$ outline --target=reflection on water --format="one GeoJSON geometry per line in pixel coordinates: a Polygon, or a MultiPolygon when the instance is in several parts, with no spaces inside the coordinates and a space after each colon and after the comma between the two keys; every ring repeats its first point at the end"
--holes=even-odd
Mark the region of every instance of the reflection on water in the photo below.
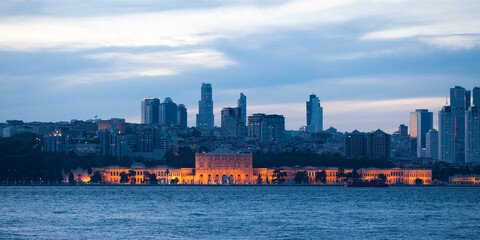
{"type": "Polygon", "coordinates": [[[103,238],[152,239],[341,239],[349,238],[360,239],[434,239],[457,238],[477,239],[480,234],[480,188],[402,187],[376,188],[313,187],[275,187],[269,186],[231,187],[161,186],[152,187],[134,186],[94,186],[66,187],[0,187],[0,239],[10,238],[31,239],[103,238]]]}

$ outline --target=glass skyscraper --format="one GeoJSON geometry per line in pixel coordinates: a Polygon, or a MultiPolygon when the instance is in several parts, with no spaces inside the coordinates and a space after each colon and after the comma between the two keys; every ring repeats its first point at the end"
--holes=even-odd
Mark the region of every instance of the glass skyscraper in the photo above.
{"type": "Polygon", "coordinates": [[[160,99],[156,98],[147,97],[142,100],[141,105],[141,123],[144,124],[159,124],[159,113],[160,99]]]}
{"type": "Polygon", "coordinates": [[[214,120],[213,107],[212,92],[212,88],[211,84],[207,83],[203,83],[201,89],[201,99],[199,102],[199,112],[196,116],[196,124],[197,128],[206,130],[215,128],[214,127],[214,120]]]}
{"type": "Polygon", "coordinates": [[[466,123],[465,146],[465,164],[480,164],[480,108],[476,106],[471,106],[466,113],[466,123]]]}
{"type": "Polygon", "coordinates": [[[165,98],[164,102],[160,104],[159,113],[160,111],[159,124],[162,125],[176,125],[178,124],[177,113],[178,109],[177,104],[173,102],[173,101],[170,97],[166,97],[168,98],[165,98]]]}
{"type": "Polygon", "coordinates": [[[323,108],[321,107],[319,98],[314,94],[311,94],[309,99],[306,103],[307,128],[307,131],[310,132],[315,133],[324,131],[323,130],[323,108]]]}
{"type": "Polygon", "coordinates": [[[221,114],[221,127],[222,135],[227,138],[241,138],[246,136],[247,134],[247,129],[241,118],[242,114],[242,111],[240,107],[233,108],[229,107],[227,107],[222,109],[221,114]]]}
{"type": "Polygon", "coordinates": [[[178,125],[183,128],[187,128],[187,110],[184,104],[179,104],[178,107],[177,113],[178,125]]]}
{"type": "Polygon", "coordinates": [[[466,100],[470,97],[469,91],[466,91],[464,87],[456,86],[450,89],[450,103],[452,114],[451,120],[454,127],[455,149],[455,163],[464,163],[465,157],[465,113],[468,108],[470,103],[470,99],[466,100]]]}
{"type": "Polygon", "coordinates": [[[418,109],[410,114],[410,135],[413,141],[416,141],[416,152],[417,158],[426,157],[426,134],[429,130],[433,128],[433,113],[428,111],[427,109],[418,109]]]}
{"type": "Polygon", "coordinates": [[[246,126],[247,122],[246,122],[247,120],[246,115],[247,115],[246,111],[247,107],[246,96],[242,93],[240,93],[240,97],[237,102],[237,107],[241,109],[241,119],[244,125],[246,126]]]}

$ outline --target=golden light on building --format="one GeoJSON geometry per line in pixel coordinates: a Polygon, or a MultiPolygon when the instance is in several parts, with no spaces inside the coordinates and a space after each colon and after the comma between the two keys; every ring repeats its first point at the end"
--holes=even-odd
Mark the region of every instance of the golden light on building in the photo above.
{"type": "MultiPolygon", "coordinates": [[[[91,175],[98,171],[103,177],[105,184],[150,184],[149,178],[154,174],[158,184],[185,184],[208,185],[238,185],[261,184],[271,184],[276,178],[274,171],[278,169],[286,175],[285,180],[285,184],[293,184],[296,175],[300,172],[305,173],[306,179],[305,184],[319,184],[338,185],[343,184],[344,177],[352,174],[353,169],[341,169],[333,167],[314,167],[310,166],[304,167],[254,168],[253,167],[253,158],[251,153],[238,153],[225,149],[221,149],[211,153],[197,153],[195,157],[195,168],[173,168],[163,165],[147,168],[142,163],[135,163],[131,167],[111,166],[103,168],[93,168],[90,174],[85,170],[79,169],[72,171],[77,182],[89,183],[91,175]],[[324,181],[319,181],[316,174],[320,172],[325,172],[325,177],[324,181]],[[122,175],[124,176],[123,182],[122,175]]],[[[359,176],[366,180],[377,179],[384,175],[388,184],[403,184],[407,185],[422,184],[432,184],[432,171],[428,169],[404,169],[398,168],[388,169],[362,168],[358,170],[359,176]]],[[[480,182],[479,176],[476,181],[480,182]]]]}

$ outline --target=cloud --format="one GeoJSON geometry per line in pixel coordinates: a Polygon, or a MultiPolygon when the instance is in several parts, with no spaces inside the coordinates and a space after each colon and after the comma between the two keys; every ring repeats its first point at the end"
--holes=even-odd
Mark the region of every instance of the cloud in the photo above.
{"type": "Polygon", "coordinates": [[[71,74],[54,77],[53,80],[60,81],[59,87],[68,87],[80,84],[88,84],[107,81],[116,81],[136,77],[144,77],[165,76],[178,74],[172,70],[166,69],[140,70],[140,69],[128,71],[118,69],[114,70],[113,69],[107,72],[98,72],[89,70],[89,71],[78,72],[71,74]]]}
{"type": "Polygon", "coordinates": [[[100,17],[71,18],[65,17],[39,16],[11,17],[3,18],[0,24],[0,33],[16,33],[14,34],[0,34],[0,49],[22,51],[33,51],[42,49],[59,50],[76,50],[107,47],[127,47],[160,46],[176,47],[201,44],[213,40],[221,38],[229,38],[246,34],[271,30],[277,27],[298,28],[314,22],[329,22],[336,21],[344,17],[337,16],[323,19],[315,14],[351,2],[343,0],[334,2],[326,1],[319,2],[313,1],[298,1],[276,6],[261,7],[251,6],[230,6],[214,8],[177,10],[141,13],[134,13],[100,17]]]}
{"type": "Polygon", "coordinates": [[[113,65],[100,71],[95,69],[86,71],[73,73],[68,75],[58,76],[54,79],[62,81],[62,87],[80,84],[85,84],[103,81],[111,81],[137,77],[153,77],[175,75],[183,72],[201,69],[210,69],[221,68],[235,64],[235,62],[227,57],[224,53],[211,49],[188,50],[179,51],[161,51],[144,53],[110,52],[86,55],[85,58],[92,60],[106,62],[113,65]]]}
{"type": "Polygon", "coordinates": [[[480,15],[479,13],[480,5],[478,1],[464,1],[460,4],[449,1],[403,1],[391,3],[391,7],[384,13],[390,15],[384,19],[387,24],[379,24],[379,29],[375,30],[371,30],[364,34],[360,39],[369,40],[386,41],[412,39],[434,46],[442,48],[455,50],[462,49],[470,49],[480,45],[480,15]]]}
{"type": "Polygon", "coordinates": [[[87,3],[85,7],[80,4],[54,8],[62,11],[71,12],[78,8],[78,12],[83,12],[83,18],[77,14],[72,17],[48,11],[43,15],[6,16],[0,18],[0,49],[12,51],[35,51],[39,50],[68,51],[107,47],[128,47],[165,46],[169,47],[192,46],[210,43],[215,40],[243,37],[254,34],[268,35],[272,33],[293,30],[321,31],[325,34],[339,33],[344,36],[359,38],[365,40],[378,40],[387,41],[410,38],[435,46],[457,49],[466,49],[478,46],[480,31],[480,2],[472,0],[464,1],[460,4],[454,1],[356,1],[352,0],[320,1],[301,0],[284,2],[279,4],[266,4],[258,5],[252,2],[244,1],[195,9],[182,7],[163,9],[150,3],[144,5],[153,11],[123,3],[109,1],[99,4],[107,9],[122,9],[118,11],[95,10],[96,15],[88,15],[93,4],[87,3]],[[345,23],[354,28],[347,33],[327,27],[340,23],[345,23]]]}
{"type": "Polygon", "coordinates": [[[416,38],[419,40],[428,44],[451,49],[470,49],[480,44],[480,22],[473,23],[463,22],[456,22],[452,23],[447,23],[431,25],[410,27],[404,28],[392,29],[367,33],[361,38],[369,40],[393,40],[409,38],[416,38]]]}
{"type": "Polygon", "coordinates": [[[410,50],[411,49],[405,48],[397,48],[399,49],[394,49],[374,50],[370,51],[354,52],[344,54],[326,55],[322,56],[318,56],[317,58],[323,61],[347,61],[360,59],[369,58],[374,58],[387,56],[396,54],[410,50]]]}
{"type": "Polygon", "coordinates": [[[87,55],[86,58],[107,61],[112,61],[118,65],[122,65],[139,64],[143,66],[148,65],[157,66],[155,65],[182,67],[183,66],[205,68],[222,68],[236,63],[223,53],[213,49],[197,49],[195,50],[169,51],[162,51],[143,53],[112,52],[87,55]]]}

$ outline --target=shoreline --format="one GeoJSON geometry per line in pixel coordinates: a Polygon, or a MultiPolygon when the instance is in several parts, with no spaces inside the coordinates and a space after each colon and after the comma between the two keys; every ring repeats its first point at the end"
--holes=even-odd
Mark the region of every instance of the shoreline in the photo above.
{"type": "MultiPolygon", "coordinates": [[[[262,185],[252,184],[225,185],[219,184],[188,184],[164,185],[156,184],[158,185],[140,184],[80,184],[76,185],[64,184],[0,184],[0,187],[345,187],[344,185],[336,184],[326,184],[322,185],[312,184],[291,185],[287,184],[283,185],[263,184],[262,185]]],[[[447,184],[445,185],[388,185],[388,187],[433,187],[431,188],[438,187],[480,187],[480,185],[455,185],[447,184]]],[[[362,187],[365,188],[372,188],[370,187],[362,187]]]]}

